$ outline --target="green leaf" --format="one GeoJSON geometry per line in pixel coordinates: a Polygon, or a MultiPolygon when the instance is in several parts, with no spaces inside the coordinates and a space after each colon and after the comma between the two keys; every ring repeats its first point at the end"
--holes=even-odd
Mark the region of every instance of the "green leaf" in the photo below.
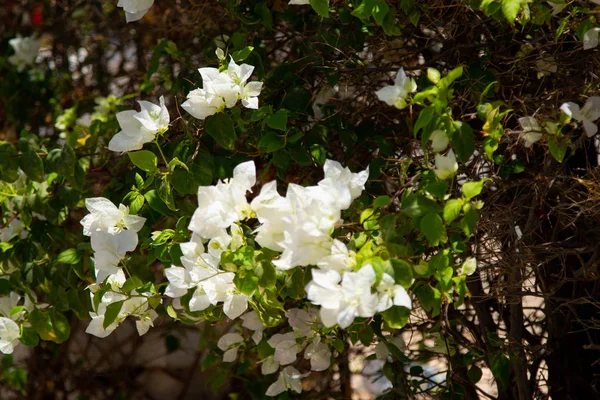
{"type": "Polygon", "coordinates": [[[44,177],[44,169],[43,162],[35,151],[29,150],[22,155],[19,159],[19,166],[25,173],[29,179],[39,182],[43,181],[44,177]]]}
{"type": "Polygon", "coordinates": [[[409,263],[403,260],[397,259],[390,259],[394,273],[394,277],[396,282],[406,288],[408,288],[411,286],[413,279],[412,267],[409,263]]]}
{"type": "Polygon", "coordinates": [[[261,138],[258,144],[258,148],[262,151],[270,153],[283,149],[285,146],[285,139],[283,138],[273,131],[269,131],[263,136],[261,138]]]}
{"type": "Polygon", "coordinates": [[[509,382],[509,361],[507,357],[501,353],[496,353],[491,355],[490,360],[490,368],[495,379],[498,384],[500,391],[504,391],[508,388],[509,382]]]}
{"type": "Polygon", "coordinates": [[[175,157],[168,163],[168,167],[169,171],[173,172],[176,168],[176,167],[180,167],[184,169],[189,172],[190,171],[187,165],[180,160],[176,157],[175,157]]]}
{"type": "Polygon", "coordinates": [[[73,265],[78,263],[81,259],[81,253],[79,253],[76,249],[72,248],[73,249],[68,249],[60,253],[57,258],[57,262],[65,264],[68,264],[73,265]]]}
{"type": "Polygon", "coordinates": [[[451,140],[455,148],[458,159],[464,163],[468,160],[473,153],[475,149],[475,138],[472,129],[469,124],[456,121],[455,120],[454,125],[456,129],[452,135],[451,140]]]}
{"type": "Polygon", "coordinates": [[[135,166],[144,171],[149,173],[154,172],[157,168],[157,164],[158,160],[155,154],[150,151],[146,150],[143,150],[135,152],[129,152],[127,153],[131,161],[135,166]]]}
{"type": "Polygon", "coordinates": [[[164,174],[161,178],[157,193],[159,197],[167,206],[170,210],[177,211],[172,193],[171,187],[170,176],[164,174]]]}
{"type": "Polygon", "coordinates": [[[391,199],[389,196],[385,195],[384,196],[380,196],[376,198],[373,202],[373,207],[375,208],[379,208],[384,207],[390,204],[391,203],[391,199]]]}
{"type": "Polygon", "coordinates": [[[484,178],[479,181],[475,182],[466,182],[462,187],[463,196],[466,202],[474,197],[479,195],[483,188],[484,183],[490,179],[484,178]]]}
{"type": "Polygon", "coordinates": [[[479,382],[481,380],[482,376],[482,370],[478,367],[474,365],[468,370],[467,375],[470,381],[475,384],[479,382]]]}
{"type": "Polygon", "coordinates": [[[432,312],[432,317],[438,316],[440,312],[441,302],[441,292],[437,289],[433,287],[429,284],[423,284],[415,288],[414,292],[417,296],[422,307],[426,310],[432,312]]]}
{"type": "Polygon", "coordinates": [[[355,8],[353,12],[351,14],[361,19],[365,19],[370,17],[371,16],[376,3],[376,0],[363,0],[359,6],[355,8]]]}
{"type": "Polygon", "coordinates": [[[144,197],[149,206],[154,210],[158,212],[163,215],[169,215],[170,211],[165,204],[159,197],[155,190],[151,190],[144,194],[144,197]]]}
{"type": "Polygon", "coordinates": [[[420,229],[425,235],[430,245],[435,246],[439,245],[440,241],[444,243],[447,239],[446,232],[441,217],[436,213],[430,213],[421,218],[420,229]]]}
{"type": "Polygon", "coordinates": [[[329,0],[309,0],[312,7],[315,12],[322,17],[327,18],[328,18],[329,14],[329,0]]]}
{"type": "Polygon", "coordinates": [[[437,197],[438,199],[443,200],[445,196],[446,192],[448,188],[448,183],[442,180],[435,180],[428,184],[425,189],[427,192],[437,197]]]}
{"type": "Polygon", "coordinates": [[[561,164],[565,156],[570,143],[569,139],[566,137],[560,137],[556,135],[553,136],[549,136],[547,141],[550,152],[554,159],[561,164]]]}
{"type": "Polygon", "coordinates": [[[248,46],[243,49],[235,52],[231,55],[236,63],[239,62],[244,61],[251,53],[254,49],[254,47],[250,46],[248,46]]]}
{"type": "Polygon", "coordinates": [[[227,113],[218,113],[207,118],[205,128],[206,132],[222,147],[228,150],[233,150],[237,137],[232,119],[227,113]]]}
{"type": "Polygon", "coordinates": [[[435,110],[434,106],[427,106],[420,112],[416,122],[414,126],[413,133],[416,138],[419,132],[420,131],[427,127],[431,121],[433,117],[435,110]]]}
{"type": "Polygon", "coordinates": [[[461,267],[462,271],[463,274],[468,276],[472,274],[476,271],[477,266],[477,262],[475,258],[471,257],[469,257],[462,263],[461,267]]]}
{"type": "Polygon", "coordinates": [[[280,109],[272,115],[266,119],[266,123],[270,128],[282,131],[287,131],[288,114],[286,109],[280,109]]]}
{"type": "Polygon", "coordinates": [[[10,143],[0,143],[0,180],[7,182],[13,182],[19,177],[18,170],[17,152],[14,146],[10,143]]]}
{"type": "Polygon", "coordinates": [[[259,278],[259,282],[258,282],[260,286],[269,289],[274,289],[276,284],[276,270],[272,263],[267,261],[262,261],[256,266],[255,273],[259,278]]]}
{"type": "Polygon", "coordinates": [[[145,200],[144,196],[141,193],[137,192],[133,197],[130,202],[129,206],[130,210],[129,210],[131,214],[136,214],[140,211],[144,204],[145,200]]]}
{"type": "Polygon", "coordinates": [[[375,7],[373,9],[372,15],[377,23],[381,26],[384,22],[385,17],[389,13],[390,9],[386,1],[387,0],[377,0],[375,7]]]}
{"type": "Polygon", "coordinates": [[[509,23],[514,24],[514,20],[515,20],[521,8],[521,0],[502,0],[501,3],[502,7],[502,11],[505,17],[509,23]]]}
{"type": "Polygon", "coordinates": [[[104,318],[103,324],[103,328],[106,329],[115,321],[119,314],[123,305],[124,301],[124,300],[109,304],[106,308],[106,312],[104,318]]]}
{"type": "Polygon", "coordinates": [[[61,343],[68,339],[70,334],[70,326],[69,322],[64,315],[53,308],[47,311],[42,311],[38,309],[33,310],[30,314],[28,322],[30,323],[33,329],[37,332],[41,339],[52,341],[56,343],[61,343]]]}
{"type": "Polygon", "coordinates": [[[23,327],[21,337],[19,338],[20,342],[29,347],[36,347],[39,343],[39,337],[35,330],[31,327],[23,327]]]}
{"type": "Polygon", "coordinates": [[[387,326],[393,329],[400,329],[404,327],[408,321],[410,314],[410,310],[404,307],[400,306],[394,306],[389,309],[381,313],[387,326]]]}
{"type": "Polygon", "coordinates": [[[464,234],[468,237],[473,233],[474,229],[479,217],[479,215],[477,211],[473,209],[470,209],[461,220],[460,225],[463,230],[464,234]]]}
{"type": "Polygon", "coordinates": [[[402,200],[402,204],[401,209],[403,213],[413,218],[422,216],[429,213],[438,213],[442,211],[442,207],[434,201],[421,195],[412,194],[407,196],[402,200]]]}
{"type": "Polygon", "coordinates": [[[448,200],[444,206],[443,214],[444,220],[448,225],[457,218],[460,214],[463,204],[463,199],[452,199],[448,200]]]}
{"type": "Polygon", "coordinates": [[[65,144],[60,152],[60,159],[55,167],[58,174],[66,177],[70,177],[74,176],[75,170],[75,165],[77,161],[75,153],[73,149],[69,144],[65,144]]]}
{"type": "Polygon", "coordinates": [[[441,77],[441,76],[440,72],[436,69],[432,68],[428,68],[427,71],[427,76],[430,81],[435,84],[436,84],[440,81],[441,77]]]}

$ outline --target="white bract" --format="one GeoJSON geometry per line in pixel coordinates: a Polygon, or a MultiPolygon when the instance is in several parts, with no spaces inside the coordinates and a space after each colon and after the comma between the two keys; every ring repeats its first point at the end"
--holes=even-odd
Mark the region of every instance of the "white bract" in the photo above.
{"type": "Polygon", "coordinates": [[[439,154],[436,154],[435,159],[435,169],[434,171],[437,177],[443,180],[453,177],[456,173],[458,169],[458,165],[456,159],[455,152],[451,149],[445,157],[439,154]]]}
{"type": "Polygon", "coordinates": [[[291,389],[298,393],[302,393],[302,387],[301,380],[305,375],[301,374],[296,368],[289,366],[281,371],[277,380],[277,381],[270,385],[266,393],[267,396],[275,396],[283,392],[291,389]]]}
{"type": "Polygon", "coordinates": [[[238,333],[228,333],[221,337],[216,345],[224,352],[223,359],[224,362],[232,362],[236,360],[239,347],[243,344],[244,340],[242,336],[238,333]]]}
{"type": "Polygon", "coordinates": [[[94,258],[93,258],[97,282],[102,282],[110,275],[117,273],[120,269],[120,261],[125,257],[126,253],[136,249],[138,242],[138,237],[136,232],[131,230],[124,230],[116,234],[112,234],[99,231],[94,232],[91,236],[91,246],[94,251],[94,258]]]}
{"type": "Polygon", "coordinates": [[[600,27],[595,27],[588,30],[584,33],[583,42],[583,49],[585,50],[592,49],[598,46],[599,40],[600,31],[600,27]]]}
{"type": "Polygon", "coordinates": [[[331,358],[332,354],[328,346],[320,341],[320,338],[315,338],[306,348],[304,354],[304,358],[310,360],[311,366],[311,370],[316,371],[322,371],[328,369],[331,363],[331,358]]]}
{"type": "Polygon", "coordinates": [[[18,218],[14,217],[10,212],[7,216],[10,220],[7,227],[0,230],[0,241],[5,242],[10,241],[13,237],[17,236],[21,239],[25,239],[29,233],[23,226],[22,222],[18,218]]]}
{"type": "Polygon", "coordinates": [[[519,124],[523,130],[523,135],[522,137],[525,142],[525,147],[529,148],[535,143],[541,139],[542,135],[542,130],[535,118],[530,116],[526,116],[518,119],[519,124]]]}
{"type": "Polygon", "coordinates": [[[436,130],[431,133],[429,139],[431,142],[432,150],[435,152],[440,152],[444,151],[447,147],[449,143],[449,139],[445,131],[441,130],[436,130]]]}
{"type": "Polygon", "coordinates": [[[83,225],[83,234],[87,236],[91,236],[93,232],[99,231],[108,233],[113,235],[118,233],[125,229],[137,232],[142,228],[145,222],[145,218],[129,214],[129,208],[121,204],[117,207],[109,200],[105,198],[99,197],[97,198],[89,198],[85,200],[86,207],[90,213],[81,220],[81,225],[83,225]]]}
{"type": "Polygon", "coordinates": [[[598,126],[594,123],[600,116],[600,96],[593,96],[588,98],[584,106],[580,109],[579,105],[572,102],[563,103],[560,108],[566,114],[577,121],[582,123],[587,136],[590,137],[594,136],[598,131],[598,126]]]}
{"type": "Polygon", "coordinates": [[[133,22],[138,20],[142,18],[147,12],[153,4],[155,0],[119,0],[117,4],[118,7],[122,7],[124,9],[126,17],[126,22],[133,22]]]}
{"type": "Polygon", "coordinates": [[[246,328],[255,332],[252,336],[253,341],[258,345],[262,339],[265,327],[260,320],[256,312],[255,311],[251,311],[239,317],[243,320],[242,327],[246,328]]]}
{"type": "Polygon", "coordinates": [[[388,273],[384,273],[377,289],[379,296],[377,311],[382,312],[394,306],[402,306],[412,310],[412,302],[406,290],[401,285],[395,284],[394,278],[392,278],[388,273]]]}
{"type": "Polygon", "coordinates": [[[0,352],[6,354],[10,354],[13,352],[14,348],[19,342],[20,334],[20,330],[19,325],[15,323],[11,318],[0,317],[0,352]]]}
{"type": "Polygon", "coordinates": [[[16,66],[18,71],[22,72],[26,66],[33,64],[39,52],[40,46],[40,42],[32,37],[22,37],[18,36],[10,40],[9,39],[9,44],[16,53],[8,57],[8,61],[12,64],[16,66]]]}
{"type": "MultiPolygon", "coordinates": [[[[185,110],[196,118],[202,120],[214,114],[221,112],[226,108],[233,108],[240,99],[244,107],[254,109],[258,109],[258,97],[262,89],[262,82],[247,82],[254,70],[253,66],[246,64],[237,65],[232,58],[226,71],[220,71],[216,68],[206,67],[198,70],[202,77],[203,83],[203,88],[199,89],[195,89],[188,93],[187,100],[181,105],[185,110]]],[[[216,56],[221,57],[218,51],[216,56]]]]}
{"type": "Polygon", "coordinates": [[[168,128],[170,117],[165,104],[163,96],[159,98],[160,106],[146,101],[138,101],[142,111],[128,110],[117,113],[116,117],[121,129],[110,141],[108,146],[109,150],[117,152],[126,152],[141,149],[145,143],[153,142],[157,134],[164,133],[168,128]]]}
{"type": "Polygon", "coordinates": [[[336,270],[312,270],[312,280],[306,287],[307,298],[314,304],[321,306],[320,315],[324,326],[331,327],[337,323],[341,328],[346,328],[351,325],[355,317],[372,317],[377,310],[379,300],[377,295],[371,293],[371,289],[376,280],[375,273],[371,265],[367,264],[357,272],[345,272],[342,278],[336,270]],[[341,285],[339,283],[341,277],[341,285]]]}
{"type": "Polygon", "coordinates": [[[400,68],[395,79],[395,84],[384,87],[375,93],[380,101],[383,101],[390,106],[394,106],[399,109],[404,109],[407,105],[406,100],[409,94],[417,90],[417,84],[413,78],[408,78],[403,69],[404,68],[400,68]]]}
{"type": "Polygon", "coordinates": [[[233,223],[250,216],[250,206],[247,201],[246,194],[256,184],[256,173],[254,163],[251,161],[237,165],[234,170],[233,178],[223,181],[219,181],[216,186],[202,186],[198,188],[198,207],[193,215],[188,228],[193,232],[197,234],[204,239],[211,239],[222,234],[222,230],[230,227],[233,223]]]}

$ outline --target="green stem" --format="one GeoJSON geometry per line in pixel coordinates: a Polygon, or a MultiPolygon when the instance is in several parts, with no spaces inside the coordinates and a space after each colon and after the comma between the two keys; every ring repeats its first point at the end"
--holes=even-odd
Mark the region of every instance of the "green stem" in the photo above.
{"type": "Polygon", "coordinates": [[[168,167],[168,163],[164,154],[159,144],[157,139],[155,139],[154,142],[156,144],[163,161],[165,165],[165,167],[168,167]]]}

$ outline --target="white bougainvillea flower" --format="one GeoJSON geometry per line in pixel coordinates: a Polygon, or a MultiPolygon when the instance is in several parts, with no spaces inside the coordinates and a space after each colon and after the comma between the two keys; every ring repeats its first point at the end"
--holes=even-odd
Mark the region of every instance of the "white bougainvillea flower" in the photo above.
{"type": "Polygon", "coordinates": [[[170,117],[165,105],[163,96],[160,97],[160,106],[146,101],[138,101],[142,109],[139,113],[134,110],[124,111],[117,113],[116,117],[121,129],[110,141],[108,146],[109,150],[117,152],[127,152],[141,149],[145,143],[153,142],[157,134],[165,132],[168,128],[170,117]]]}
{"type": "Polygon", "coordinates": [[[2,242],[6,242],[10,241],[13,237],[17,236],[21,239],[25,239],[29,233],[24,227],[20,220],[9,213],[7,217],[11,220],[10,221],[7,227],[0,230],[0,239],[2,242]]]}
{"type": "Polygon", "coordinates": [[[308,0],[290,0],[288,4],[291,5],[310,5],[310,1],[308,0]]]}
{"type": "Polygon", "coordinates": [[[194,89],[188,93],[186,101],[180,106],[194,117],[198,119],[203,120],[209,116],[221,111],[225,108],[225,102],[223,98],[219,96],[216,96],[204,89],[194,89]]]}
{"type": "Polygon", "coordinates": [[[223,362],[231,362],[236,361],[239,347],[243,344],[244,340],[240,334],[236,333],[229,333],[222,336],[218,341],[217,346],[224,352],[223,357],[223,362]]]}
{"type": "Polygon", "coordinates": [[[276,361],[275,360],[273,355],[272,355],[270,356],[269,356],[265,359],[261,361],[261,372],[264,376],[265,375],[271,374],[275,372],[279,369],[280,364],[276,361]]]}
{"type": "Polygon", "coordinates": [[[552,13],[552,17],[560,13],[566,6],[567,5],[565,1],[561,0],[557,0],[555,1],[547,1],[547,2],[551,7],[553,9],[552,13]]]}
{"type": "Polygon", "coordinates": [[[202,186],[198,188],[198,207],[193,215],[188,228],[193,232],[205,239],[211,239],[222,234],[222,230],[230,227],[233,223],[250,216],[251,210],[246,198],[246,194],[256,184],[256,173],[254,162],[250,161],[237,165],[233,173],[233,178],[223,181],[219,181],[216,186],[202,186]]]}
{"type": "Polygon", "coordinates": [[[407,77],[402,67],[400,68],[395,79],[395,84],[384,87],[375,93],[380,101],[383,101],[390,106],[394,106],[399,109],[404,109],[407,105],[406,100],[409,94],[417,90],[417,85],[414,79],[407,77]]]}
{"type": "Polygon", "coordinates": [[[474,273],[475,272],[477,267],[477,263],[476,259],[472,257],[468,257],[462,264],[461,266],[462,274],[466,275],[470,275],[474,273]]]}
{"type": "Polygon", "coordinates": [[[34,64],[34,62],[39,52],[40,46],[40,42],[32,37],[22,37],[18,36],[10,40],[9,39],[9,44],[15,52],[15,54],[8,57],[8,61],[15,66],[19,72],[22,72],[26,66],[34,64]]]}
{"type": "Polygon", "coordinates": [[[238,291],[233,281],[235,274],[231,272],[224,272],[201,282],[201,286],[211,304],[215,305],[220,302],[223,302],[223,312],[231,319],[237,318],[247,310],[248,301],[248,297],[238,291]]]}
{"type": "MultiPolygon", "coordinates": [[[[7,296],[0,297],[0,316],[5,316],[3,317],[11,318],[11,312],[12,308],[16,306],[22,297],[15,292],[12,292],[7,296]]],[[[12,317],[18,317],[19,315],[12,317]]]]}
{"type": "Polygon", "coordinates": [[[322,371],[328,369],[331,363],[331,358],[332,354],[328,346],[320,341],[320,337],[318,337],[310,343],[306,348],[304,354],[304,358],[310,360],[311,366],[311,371],[322,371]]]}
{"type": "Polygon", "coordinates": [[[281,365],[285,365],[290,364],[296,361],[297,355],[301,350],[301,348],[296,341],[298,335],[294,332],[289,332],[284,334],[275,334],[268,340],[268,344],[275,349],[274,360],[278,362],[281,365]]]}
{"type": "Polygon", "coordinates": [[[436,154],[435,159],[435,169],[434,171],[437,177],[443,180],[451,178],[455,175],[458,169],[458,165],[456,159],[455,152],[451,149],[445,157],[439,154],[436,154]]]}
{"type": "Polygon", "coordinates": [[[341,274],[346,271],[351,271],[356,265],[356,253],[353,251],[349,251],[344,243],[334,238],[331,248],[331,254],[321,259],[317,264],[319,268],[324,270],[331,269],[336,271],[341,274]]]}
{"type": "Polygon", "coordinates": [[[236,86],[240,98],[244,107],[252,109],[258,109],[258,96],[262,89],[262,82],[253,82],[247,83],[247,81],[251,76],[255,67],[247,64],[237,65],[231,56],[230,64],[229,62],[227,73],[236,86]]]}
{"type": "Polygon", "coordinates": [[[153,324],[158,315],[154,310],[150,309],[144,314],[139,316],[139,319],[135,322],[137,331],[139,336],[143,336],[144,334],[148,332],[149,328],[154,326],[153,324]]]}
{"type": "Polygon", "coordinates": [[[140,20],[147,12],[153,4],[155,0],[119,0],[117,4],[118,7],[122,7],[124,9],[126,17],[126,22],[132,22],[140,20]]]}
{"type": "Polygon", "coordinates": [[[412,302],[406,290],[400,285],[396,284],[393,278],[388,273],[384,273],[377,289],[379,296],[377,311],[380,312],[384,311],[394,306],[402,306],[412,310],[412,302]]]}
{"type": "Polygon", "coordinates": [[[523,134],[522,137],[525,142],[525,147],[529,148],[535,143],[541,139],[542,135],[542,129],[539,125],[535,118],[530,116],[526,116],[518,119],[520,125],[523,130],[523,134]]]}
{"type": "Polygon", "coordinates": [[[600,96],[593,96],[588,98],[584,106],[580,109],[579,105],[572,102],[569,102],[562,104],[560,109],[566,114],[577,121],[582,123],[587,136],[590,137],[594,136],[598,131],[598,126],[594,123],[600,116],[600,96]]]}
{"type": "Polygon", "coordinates": [[[431,133],[429,139],[431,142],[432,150],[435,152],[440,152],[444,151],[447,147],[449,143],[449,139],[445,131],[441,130],[436,130],[431,133]]]}
{"type": "Polygon", "coordinates": [[[288,390],[292,390],[298,393],[302,393],[302,385],[301,380],[305,375],[301,374],[296,368],[289,366],[281,371],[277,380],[277,381],[270,385],[266,393],[267,396],[275,396],[283,392],[288,390]]]}
{"type": "Polygon", "coordinates": [[[293,328],[294,332],[299,336],[304,337],[310,336],[312,332],[313,326],[319,323],[318,310],[312,307],[307,309],[300,309],[296,308],[287,310],[285,314],[288,320],[289,325],[293,328]]]}
{"type": "Polygon", "coordinates": [[[590,29],[584,33],[583,42],[583,49],[585,50],[592,49],[598,46],[599,40],[600,31],[600,27],[595,27],[591,29],[590,29]]]}
{"type": "Polygon", "coordinates": [[[91,246],[95,253],[93,258],[97,282],[102,282],[110,275],[115,274],[120,270],[119,263],[125,257],[126,253],[136,249],[138,242],[138,237],[136,232],[131,230],[123,230],[115,235],[100,231],[93,232],[91,236],[91,246]]]}
{"type": "Polygon", "coordinates": [[[167,130],[170,122],[170,116],[168,110],[165,105],[164,97],[162,95],[159,99],[159,105],[146,101],[137,101],[141,108],[141,111],[134,116],[147,130],[158,133],[158,134],[163,133],[167,130]]]}
{"type": "Polygon", "coordinates": [[[339,162],[327,159],[323,167],[325,176],[318,184],[319,188],[323,189],[333,198],[333,202],[332,206],[338,207],[342,210],[348,209],[353,201],[361,195],[369,175],[368,168],[358,173],[352,173],[348,167],[344,168],[339,162]]]}
{"type": "Polygon", "coordinates": [[[145,218],[129,214],[129,208],[121,204],[117,207],[109,200],[105,198],[99,197],[97,198],[86,198],[85,203],[86,207],[90,213],[81,220],[81,224],[83,227],[83,234],[87,236],[91,236],[93,232],[98,231],[105,232],[111,234],[117,234],[124,229],[130,230],[137,233],[143,226],[146,220],[145,218]]]}
{"type": "Polygon", "coordinates": [[[320,315],[324,326],[331,327],[337,323],[341,328],[346,328],[351,325],[355,317],[372,317],[376,312],[379,301],[377,294],[371,294],[371,288],[376,279],[374,271],[371,265],[367,264],[357,272],[347,272],[343,274],[341,285],[339,285],[340,274],[333,270],[312,270],[313,278],[306,288],[307,297],[314,305],[321,305],[320,315]]]}
{"type": "Polygon", "coordinates": [[[15,347],[19,342],[20,334],[20,330],[19,325],[9,318],[0,317],[0,352],[5,354],[9,354],[13,353],[15,347]]]}
{"type": "Polygon", "coordinates": [[[282,251],[285,249],[278,244],[284,240],[284,232],[286,224],[284,223],[283,218],[290,215],[293,212],[290,200],[278,194],[276,181],[272,181],[262,186],[260,193],[251,201],[251,209],[256,215],[261,224],[256,230],[257,234],[255,240],[262,246],[277,251],[282,251]]]}
{"type": "Polygon", "coordinates": [[[254,331],[252,338],[254,342],[258,345],[262,339],[265,327],[260,320],[257,313],[255,311],[251,311],[239,317],[243,320],[242,327],[246,328],[250,330],[254,331]]]}

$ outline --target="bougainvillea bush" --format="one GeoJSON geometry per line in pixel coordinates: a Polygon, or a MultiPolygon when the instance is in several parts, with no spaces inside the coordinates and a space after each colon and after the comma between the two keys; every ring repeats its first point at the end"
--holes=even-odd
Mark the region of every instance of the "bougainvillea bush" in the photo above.
{"type": "Polygon", "coordinates": [[[184,332],[196,332],[193,361],[185,373],[166,371],[182,383],[168,398],[194,398],[192,386],[204,387],[207,398],[431,398],[462,399],[598,398],[598,288],[600,197],[597,127],[600,111],[597,2],[488,1],[336,0],[105,1],[9,1],[0,11],[0,349],[0,395],[4,398],[138,399],[168,397],[148,392],[138,375],[146,368],[132,349],[121,365],[99,366],[157,331],[158,347],[174,353],[184,332]],[[134,329],[126,344],[90,357],[79,343],[87,339],[92,346],[134,329]]]}

